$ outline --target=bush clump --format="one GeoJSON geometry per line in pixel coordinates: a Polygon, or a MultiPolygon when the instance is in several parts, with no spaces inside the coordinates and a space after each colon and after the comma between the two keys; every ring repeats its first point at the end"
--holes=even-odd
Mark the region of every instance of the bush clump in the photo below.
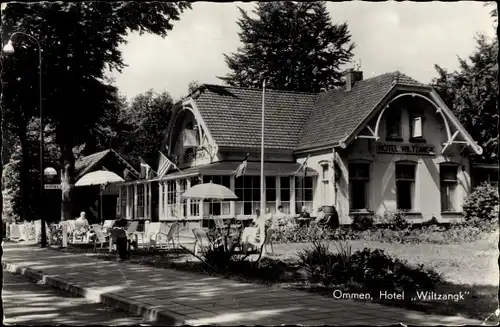
{"type": "Polygon", "coordinates": [[[487,228],[488,230],[491,226],[491,222],[495,221],[496,222],[498,218],[498,214],[499,198],[498,189],[487,183],[483,183],[475,188],[466,198],[463,205],[464,218],[465,218],[467,224],[475,226],[481,229],[487,228]]]}
{"type": "Polygon", "coordinates": [[[354,230],[359,231],[365,231],[370,229],[374,227],[375,223],[373,217],[369,216],[362,215],[358,215],[353,217],[352,225],[351,225],[354,230]]]}
{"type": "Polygon", "coordinates": [[[420,289],[427,290],[433,289],[438,282],[442,281],[441,276],[434,271],[421,266],[411,266],[406,261],[391,257],[378,248],[374,250],[366,248],[361,251],[351,252],[351,247],[345,242],[339,243],[336,253],[329,252],[327,245],[316,241],[313,246],[298,253],[300,265],[304,268],[309,281],[313,283],[319,283],[326,287],[339,287],[357,285],[363,289],[359,290],[367,292],[376,297],[380,291],[405,291],[409,293],[413,293],[420,289]]]}

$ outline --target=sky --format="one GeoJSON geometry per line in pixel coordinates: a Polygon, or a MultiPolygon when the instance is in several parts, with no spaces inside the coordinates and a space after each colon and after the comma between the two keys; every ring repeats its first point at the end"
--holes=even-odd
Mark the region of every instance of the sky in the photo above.
{"type": "MultiPolygon", "coordinates": [[[[484,7],[484,2],[468,1],[448,2],[374,2],[352,1],[350,2],[327,2],[327,8],[334,23],[347,22],[356,46],[354,52],[356,61],[360,60],[362,69],[365,78],[392,71],[398,70],[424,83],[429,83],[435,75],[434,63],[454,71],[458,66],[457,56],[466,57],[473,52],[476,44],[474,38],[480,32],[493,38],[495,32],[492,19],[489,15],[490,7],[484,7]]],[[[164,40],[160,36],[131,34],[127,39],[129,44],[121,46],[124,62],[128,65],[121,74],[114,72],[110,73],[120,91],[130,99],[136,95],[151,89],[157,92],[168,91],[176,100],[186,95],[190,80],[202,83],[223,84],[217,77],[229,73],[222,54],[235,52],[240,44],[238,35],[239,29],[236,23],[240,17],[238,6],[246,10],[254,9],[255,3],[231,2],[226,3],[206,2],[197,2],[192,4],[192,9],[182,14],[180,21],[174,22],[174,28],[164,40]]]]}
{"type": "MultiPolygon", "coordinates": [[[[493,38],[495,32],[492,20],[489,15],[490,8],[484,7],[482,2],[463,1],[447,3],[443,2],[383,2],[379,3],[355,1],[356,2],[328,2],[327,7],[334,23],[348,22],[352,36],[352,40],[356,43],[355,58],[361,61],[361,68],[366,78],[387,72],[398,70],[424,83],[428,83],[435,75],[434,63],[452,70],[458,67],[457,55],[466,58],[475,48],[475,36],[481,32],[493,38]]],[[[222,84],[216,76],[224,76],[228,71],[222,54],[235,52],[240,44],[238,34],[239,28],[236,23],[240,16],[237,6],[250,11],[256,4],[236,2],[230,3],[197,2],[192,4],[192,10],[185,12],[165,39],[157,36],[132,34],[128,38],[129,43],[121,48],[125,62],[129,66],[120,74],[112,73],[119,90],[129,98],[152,88],[156,92],[168,91],[176,100],[186,95],[189,82],[194,80],[203,83],[222,84]]]]}

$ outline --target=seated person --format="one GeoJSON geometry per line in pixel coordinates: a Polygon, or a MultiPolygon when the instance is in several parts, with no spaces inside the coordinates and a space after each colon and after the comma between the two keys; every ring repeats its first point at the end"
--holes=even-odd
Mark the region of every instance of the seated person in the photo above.
{"type": "Polygon", "coordinates": [[[301,211],[298,218],[310,218],[310,215],[308,211],[307,213],[307,208],[306,206],[302,206],[301,211]]]}
{"type": "Polygon", "coordinates": [[[288,224],[289,224],[288,214],[284,213],[284,208],[281,204],[279,207],[278,205],[278,212],[275,216],[275,218],[277,226],[284,226],[288,224]]]}
{"type": "Polygon", "coordinates": [[[79,216],[75,221],[74,225],[75,225],[74,235],[78,238],[83,238],[81,237],[87,236],[90,240],[93,235],[88,221],[86,217],[86,213],[82,211],[79,216]]]}
{"type": "Polygon", "coordinates": [[[325,213],[323,212],[322,207],[319,207],[318,209],[318,213],[316,219],[315,217],[314,223],[319,224],[324,224],[326,222],[325,217],[325,213]]]}
{"type": "Polygon", "coordinates": [[[86,217],[86,214],[83,210],[80,214],[80,215],[75,221],[75,228],[87,228],[87,230],[90,226],[88,221],[86,217]]]}
{"type": "Polygon", "coordinates": [[[263,218],[266,227],[270,227],[272,226],[275,219],[274,220],[274,215],[271,213],[270,208],[266,208],[265,210],[265,214],[263,218]]]}

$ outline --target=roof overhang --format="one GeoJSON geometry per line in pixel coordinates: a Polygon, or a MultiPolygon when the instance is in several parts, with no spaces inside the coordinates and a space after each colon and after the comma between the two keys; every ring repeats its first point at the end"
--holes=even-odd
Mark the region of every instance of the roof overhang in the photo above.
{"type": "MultiPolygon", "coordinates": [[[[228,161],[226,162],[220,162],[211,164],[188,168],[168,174],[161,178],[148,180],[142,182],[148,182],[165,181],[198,176],[202,175],[225,176],[235,175],[237,169],[241,162],[233,161],[228,161]]],[[[304,171],[297,172],[301,166],[301,164],[294,162],[266,162],[264,165],[264,176],[276,176],[280,177],[295,176],[304,176],[304,171]]],[[[260,162],[256,162],[248,161],[245,176],[260,176],[261,168],[260,162]]],[[[306,176],[317,176],[319,172],[307,166],[306,176]]]]}

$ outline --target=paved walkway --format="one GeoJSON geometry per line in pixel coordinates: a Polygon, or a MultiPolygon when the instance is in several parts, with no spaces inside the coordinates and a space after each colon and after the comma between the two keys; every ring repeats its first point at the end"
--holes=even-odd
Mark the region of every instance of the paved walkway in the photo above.
{"type": "Polygon", "coordinates": [[[245,283],[193,273],[132,264],[103,261],[82,254],[66,253],[51,249],[41,249],[36,247],[7,243],[4,246],[3,266],[11,271],[16,270],[31,278],[43,278],[46,283],[112,306],[152,319],[162,324],[175,325],[189,324],[194,325],[234,325],[238,324],[255,325],[268,325],[291,324],[314,325],[328,324],[341,325],[385,325],[399,323],[418,325],[452,325],[467,324],[478,325],[480,321],[453,317],[439,316],[366,302],[357,302],[350,300],[339,300],[296,290],[287,290],[277,287],[245,283]]]}
{"type": "Polygon", "coordinates": [[[4,324],[9,325],[23,325],[27,326],[54,325],[60,324],[76,326],[99,325],[145,325],[145,320],[141,317],[137,317],[127,313],[107,308],[101,304],[89,303],[84,299],[59,290],[47,285],[37,284],[22,276],[4,273],[2,297],[5,317],[4,324]]]}

